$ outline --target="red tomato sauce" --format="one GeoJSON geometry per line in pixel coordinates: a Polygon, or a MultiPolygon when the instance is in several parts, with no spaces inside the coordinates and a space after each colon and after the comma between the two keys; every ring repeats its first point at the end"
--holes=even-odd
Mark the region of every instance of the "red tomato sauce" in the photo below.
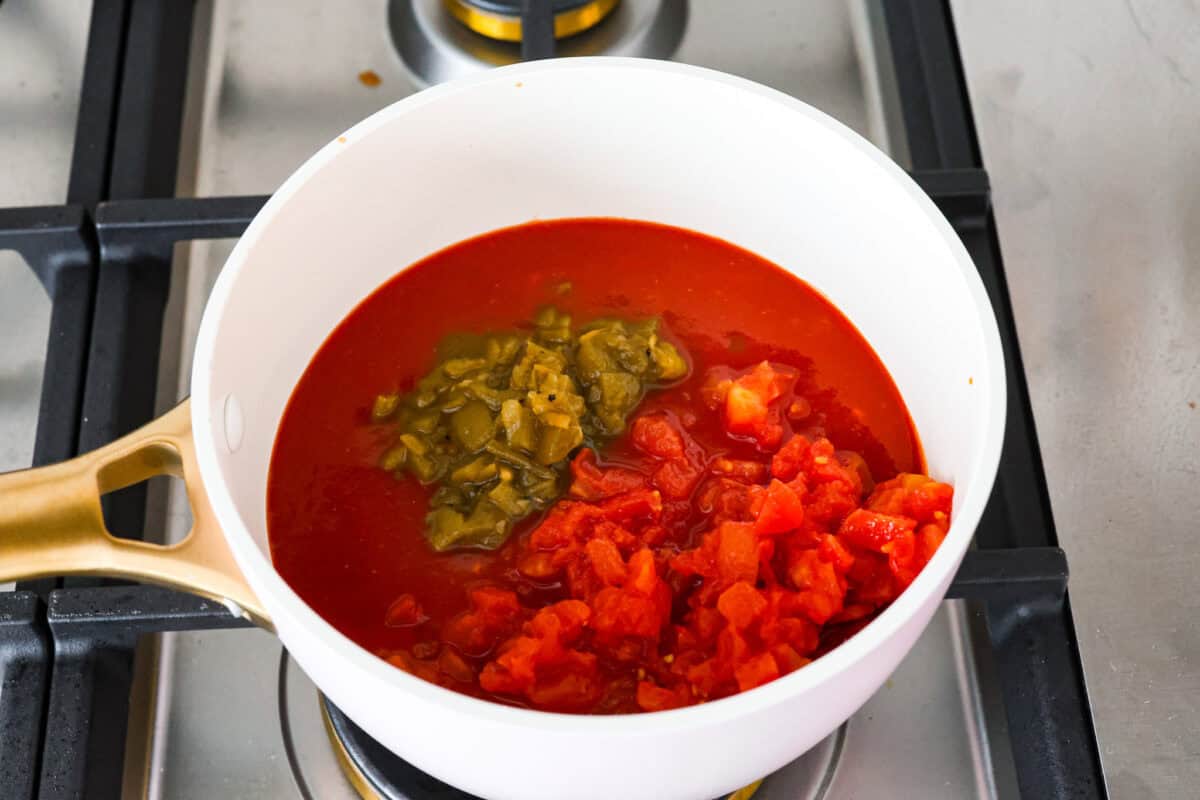
{"type": "Polygon", "coordinates": [[[268,523],[274,566],[307,603],[349,638],[406,670],[456,690],[501,702],[562,711],[614,713],[675,707],[743,691],[800,667],[852,633],[903,589],[932,554],[947,529],[951,489],[916,474],[924,469],[917,435],[893,381],[861,334],[825,298],[778,266],[727,242],[683,229],[627,220],[583,219],[532,223],[483,235],[438,252],[395,276],[362,302],[325,341],[295,388],[278,431],[268,481],[268,523]],[[526,520],[501,549],[437,554],[421,535],[430,490],[375,466],[392,441],[387,427],[370,424],[370,406],[376,394],[406,390],[436,362],[435,346],[448,333],[511,329],[551,302],[580,323],[599,317],[663,318],[669,338],[689,356],[693,370],[682,383],[650,394],[631,417],[630,432],[597,455],[585,449],[573,460],[571,491],[541,518],[526,520]]]}

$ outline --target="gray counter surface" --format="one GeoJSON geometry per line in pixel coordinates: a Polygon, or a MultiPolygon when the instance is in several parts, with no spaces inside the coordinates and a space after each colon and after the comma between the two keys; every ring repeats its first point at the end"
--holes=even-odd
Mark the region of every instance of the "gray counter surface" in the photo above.
{"type": "Polygon", "coordinates": [[[991,174],[997,222],[1059,535],[1071,564],[1070,594],[1110,788],[1115,798],[1193,798],[1200,793],[1200,603],[1197,591],[1200,446],[1200,10],[1195,3],[1125,0],[987,4],[962,0],[953,4],[985,166],[991,174]]]}

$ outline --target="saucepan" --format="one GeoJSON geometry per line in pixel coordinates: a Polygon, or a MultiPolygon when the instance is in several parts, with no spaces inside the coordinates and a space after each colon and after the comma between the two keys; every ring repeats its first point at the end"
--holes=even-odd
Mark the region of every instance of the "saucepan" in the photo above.
{"type": "Polygon", "coordinates": [[[494,798],[705,798],[728,792],[776,770],[830,734],[882,685],[932,618],[972,538],[995,478],[1005,418],[1005,372],[995,317],[972,263],[946,219],[898,166],[851,130],[794,98],[734,76],[668,62],[582,57],[503,68],[429,89],[380,111],[325,146],[284,183],[249,226],[219,276],[204,314],[194,360],[191,398],[166,415],[108,446],[65,463],[0,476],[0,579],[86,573],[144,580],[209,595],[275,632],[320,690],[376,740],[422,770],[472,793],[494,798]],[[391,666],[343,636],[305,604],[272,567],[265,522],[266,480],[274,437],[289,394],[322,341],[361,299],[403,267],[454,242],[533,219],[600,216],[651,220],[715,235],[781,264],[827,296],[859,328],[891,373],[917,426],[931,475],[956,487],[950,534],[929,564],[897,601],[848,641],[806,667],[750,692],[693,707],[638,715],[592,716],[547,713],[490,703],[440,688],[391,666]],[[115,539],[104,528],[98,495],[164,472],[184,477],[194,514],[194,529],[184,542],[166,547],[115,539]]]}

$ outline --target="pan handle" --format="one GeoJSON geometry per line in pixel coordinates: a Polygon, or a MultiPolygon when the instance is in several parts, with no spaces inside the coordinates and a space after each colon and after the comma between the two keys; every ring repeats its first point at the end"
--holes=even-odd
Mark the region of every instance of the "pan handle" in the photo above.
{"type": "Polygon", "coordinates": [[[169,412],[108,445],[65,462],[0,475],[0,582],[61,575],[88,575],[133,579],[180,589],[238,607],[243,615],[262,627],[271,628],[270,618],[237,566],[215,518],[200,479],[191,429],[190,400],[185,400],[169,412]],[[194,522],[190,533],[177,544],[165,545],[115,538],[105,528],[99,496],[160,475],[170,475],[184,479],[194,522]]]}

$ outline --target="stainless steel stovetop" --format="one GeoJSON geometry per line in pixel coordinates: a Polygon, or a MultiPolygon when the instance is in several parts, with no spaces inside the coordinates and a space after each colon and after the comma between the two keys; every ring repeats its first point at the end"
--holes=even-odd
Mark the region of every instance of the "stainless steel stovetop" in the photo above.
{"type": "MultiPolygon", "coordinates": [[[[270,193],[306,157],[362,117],[416,90],[416,81],[395,50],[385,0],[348,5],[320,2],[199,0],[178,194],[203,196],[270,193]],[[375,86],[359,77],[368,70],[380,79],[375,86]]],[[[342,772],[322,719],[317,691],[268,633],[242,630],[166,634],[141,644],[126,758],[126,798],[298,798],[303,783],[314,797],[336,800],[358,796],[342,772]]],[[[924,799],[1012,796],[1014,783],[1003,718],[972,610],[960,601],[947,601],[908,659],[873,699],[829,740],[765,782],[754,797],[775,800],[870,798],[902,795],[924,799]]],[[[905,162],[893,100],[873,4],[691,0],[675,59],[739,74],[788,92],[833,115],[905,162]]],[[[67,167],[87,13],[81,3],[9,0],[4,11],[52,44],[33,48],[39,59],[56,52],[59,62],[0,75],[0,87],[16,73],[36,82],[39,102],[30,108],[49,133],[31,138],[20,115],[0,115],[0,145],[20,140],[34,169],[0,191],[4,204],[55,202],[47,183],[67,167]]],[[[24,466],[31,452],[48,312],[43,293],[21,265],[0,261],[0,320],[5,320],[0,376],[14,376],[0,399],[0,469],[24,466]]],[[[204,302],[233,241],[201,241],[177,248],[159,381],[160,411],[187,395],[191,351],[204,302]]],[[[185,498],[159,491],[151,506],[171,541],[189,528],[185,498]]],[[[11,61],[13,30],[0,28],[0,63],[11,61]]],[[[397,718],[396,725],[421,724],[397,718]]]]}

